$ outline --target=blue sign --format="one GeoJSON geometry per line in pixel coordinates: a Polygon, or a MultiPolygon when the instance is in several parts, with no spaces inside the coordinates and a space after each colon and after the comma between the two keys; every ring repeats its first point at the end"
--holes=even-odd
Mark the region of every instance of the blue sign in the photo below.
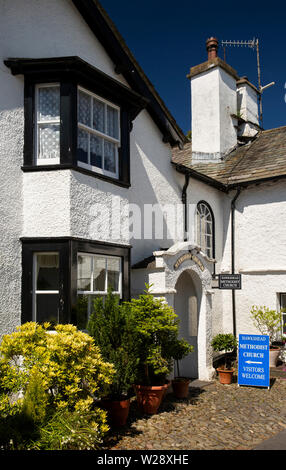
{"type": "Polygon", "coordinates": [[[245,385],[265,387],[269,387],[270,383],[269,351],[269,336],[265,335],[239,334],[239,346],[238,369],[238,385],[245,385]]]}

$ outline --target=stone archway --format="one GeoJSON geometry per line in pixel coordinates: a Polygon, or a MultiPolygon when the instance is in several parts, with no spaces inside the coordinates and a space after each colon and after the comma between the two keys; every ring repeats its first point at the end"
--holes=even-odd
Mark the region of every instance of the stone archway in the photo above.
{"type": "Polygon", "coordinates": [[[179,242],[167,250],[154,252],[152,256],[134,266],[132,271],[133,283],[133,294],[137,295],[142,292],[145,283],[150,284],[153,295],[163,298],[175,309],[177,303],[177,310],[181,300],[175,297],[181,294],[177,289],[180,276],[186,272],[185,276],[190,276],[195,286],[198,307],[197,318],[197,375],[200,380],[212,380],[214,373],[214,369],[212,365],[212,352],[211,348],[212,326],[212,296],[213,292],[211,287],[213,263],[216,261],[210,259],[200,251],[200,247],[188,242],[179,242]]]}

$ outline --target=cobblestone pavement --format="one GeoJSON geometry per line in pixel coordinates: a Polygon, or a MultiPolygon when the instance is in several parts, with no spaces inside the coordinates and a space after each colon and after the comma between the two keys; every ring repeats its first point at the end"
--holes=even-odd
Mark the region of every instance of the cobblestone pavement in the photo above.
{"type": "Polygon", "coordinates": [[[240,387],[235,383],[228,385],[222,385],[217,380],[201,388],[190,387],[189,397],[185,399],[176,399],[172,392],[167,395],[159,410],[158,414],[151,416],[143,416],[138,412],[135,400],[131,402],[130,416],[127,425],[118,432],[112,430],[106,448],[114,450],[232,450],[250,450],[262,441],[271,437],[281,431],[286,429],[286,380],[277,378],[272,380],[270,389],[249,387],[240,387]]]}

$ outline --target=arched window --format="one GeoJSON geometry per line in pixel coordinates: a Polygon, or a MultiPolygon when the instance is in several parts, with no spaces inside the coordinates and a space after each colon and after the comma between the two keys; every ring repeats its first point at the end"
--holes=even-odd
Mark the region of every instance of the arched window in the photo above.
{"type": "Polygon", "coordinates": [[[196,243],[200,246],[202,251],[210,258],[214,258],[215,255],[214,250],[214,218],[213,213],[209,205],[205,201],[201,201],[197,204],[196,215],[196,243]]]}

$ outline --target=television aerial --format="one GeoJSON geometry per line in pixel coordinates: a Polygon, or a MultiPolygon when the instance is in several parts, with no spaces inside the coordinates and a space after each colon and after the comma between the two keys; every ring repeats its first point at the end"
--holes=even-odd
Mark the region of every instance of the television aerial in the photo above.
{"type": "Polygon", "coordinates": [[[262,105],[262,94],[264,90],[265,90],[276,83],[272,82],[264,86],[261,85],[261,76],[260,61],[259,46],[259,42],[258,38],[254,38],[251,40],[225,40],[221,41],[221,45],[223,46],[224,50],[224,61],[226,61],[226,47],[232,46],[235,47],[248,47],[254,50],[256,50],[257,60],[258,87],[259,93],[259,98],[258,96],[259,104],[259,117],[261,128],[263,120],[262,105]]]}

